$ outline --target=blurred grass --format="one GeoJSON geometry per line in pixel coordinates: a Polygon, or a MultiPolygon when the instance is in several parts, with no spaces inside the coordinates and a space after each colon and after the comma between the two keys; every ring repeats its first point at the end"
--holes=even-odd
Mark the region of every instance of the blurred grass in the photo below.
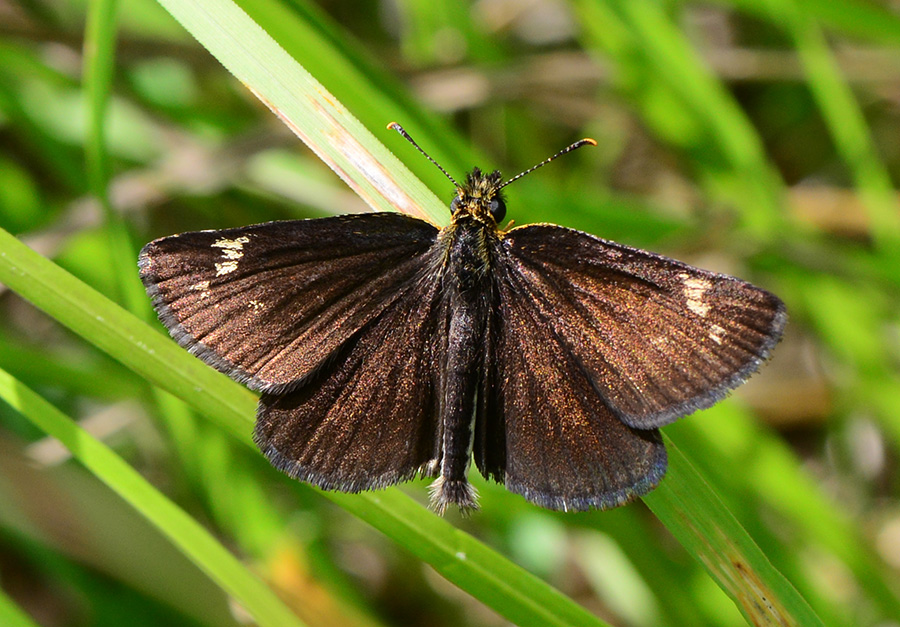
{"type": "MultiPolygon", "coordinates": [[[[737,274],[778,292],[792,313],[788,336],[765,371],[733,399],[666,430],[769,559],[828,625],[858,625],[900,620],[897,590],[900,538],[896,459],[899,443],[897,200],[891,182],[900,169],[896,107],[900,17],[876,4],[862,1],[666,2],[479,3],[470,7],[408,0],[396,4],[243,1],[239,5],[442,200],[452,193],[442,175],[383,127],[397,119],[456,177],[475,164],[513,174],[584,134],[601,140],[599,149],[582,151],[510,187],[510,218],[556,222],[737,274]]],[[[357,200],[154,2],[134,0],[120,3],[18,5],[0,40],[0,225],[144,319],[147,302],[124,296],[137,271],[122,250],[166,233],[360,209],[357,200]]],[[[0,365],[90,429],[258,571],[308,624],[493,625],[499,617],[434,577],[413,558],[305,488],[278,477],[246,444],[252,397],[199,366],[191,369],[171,341],[123,357],[125,362],[194,404],[212,422],[136,377],[7,291],[1,297],[0,365]]],[[[226,624],[226,601],[213,613],[152,583],[149,574],[189,585],[189,571],[129,567],[121,543],[94,542],[84,507],[93,478],[41,439],[41,433],[6,408],[0,409],[0,585],[41,624],[122,624],[115,599],[97,581],[134,591],[127,606],[134,624],[179,624],[226,624]]],[[[479,484],[485,511],[471,519],[450,521],[522,565],[613,625],[742,624],[744,619],[695,558],[705,559],[700,548],[677,544],[641,504],[610,512],[564,515],[538,511],[494,485],[479,484]]],[[[334,499],[363,515],[384,498],[398,516],[413,504],[390,492],[334,499]]],[[[121,327],[102,310],[81,320],[87,338],[121,327]]],[[[82,296],[51,290],[49,297],[78,318],[82,296]]],[[[107,499],[90,511],[96,520],[117,519],[122,506],[107,499]]],[[[653,500],[685,494],[668,485],[653,500]]],[[[422,501],[423,484],[404,489],[422,501]]]]}
{"type": "Polygon", "coordinates": [[[260,625],[291,627],[304,625],[278,598],[272,590],[256,578],[204,528],[195,520],[169,501],[125,462],[47,402],[4,372],[0,371],[0,396],[8,405],[35,422],[44,432],[60,441],[87,470],[136,509],[167,536],[172,543],[245,607],[260,625]]]}

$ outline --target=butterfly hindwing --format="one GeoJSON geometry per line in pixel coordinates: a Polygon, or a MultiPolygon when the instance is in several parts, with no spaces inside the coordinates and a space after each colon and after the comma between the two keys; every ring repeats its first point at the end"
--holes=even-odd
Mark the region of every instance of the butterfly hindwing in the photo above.
{"type": "Polygon", "coordinates": [[[143,248],[139,261],[142,279],[161,318],[177,341],[209,364],[256,390],[274,393],[291,391],[361,328],[393,303],[418,273],[438,231],[428,223],[395,212],[269,223],[227,230],[194,232],[158,239],[143,248]]]}
{"type": "Polygon", "coordinates": [[[440,464],[440,439],[438,383],[444,360],[446,329],[449,314],[440,293],[439,264],[426,264],[415,280],[399,291],[398,298],[335,354],[323,367],[297,390],[285,395],[263,394],[259,406],[254,440],[274,465],[291,476],[330,489],[352,492],[391,485],[419,474],[434,475],[440,464]]]}
{"type": "Polygon", "coordinates": [[[786,319],[784,304],[772,294],[736,278],[701,270],[674,260],[561,227],[541,224],[511,229],[502,241],[498,264],[504,268],[507,297],[527,301],[535,313],[535,324],[547,326],[572,355],[574,366],[586,373],[607,405],[627,424],[642,429],[654,428],[717,402],[758,368],[780,338],[786,319]]]}
{"type": "Polygon", "coordinates": [[[487,334],[486,378],[480,392],[480,404],[476,422],[475,461],[482,474],[504,484],[510,490],[543,507],[566,510],[606,509],[620,505],[650,491],[665,474],[666,454],[658,430],[636,430],[624,424],[606,405],[573,355],[542,318],[542,313],[526,294],[517,292],[505,269],[497,268],[498,305],[487,334]]]}

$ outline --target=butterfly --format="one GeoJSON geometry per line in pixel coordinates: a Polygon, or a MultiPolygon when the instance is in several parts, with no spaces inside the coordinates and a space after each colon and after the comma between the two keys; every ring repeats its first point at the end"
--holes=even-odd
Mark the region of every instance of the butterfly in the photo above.
{"type": "Polygon", "coordinates": [[[443,229],[404,214],[380,213],[274,222],[238,228],[185,233],[154,240],[140,251],[139,272],[160,318],[177,342],[208,364],[261,393],[253,439],[274,466],[293,477],[328,490],[352,492],[385,487],[419,476],[436,477],[430,488],[432,506],[441,514],[451,503],[465,512],[477,508],[477,494],[467,478],[472,457],[480,473],[540,506],[560,510],[607,509],[650,492],[664,476],[668,459],[658,428],[719,401],[760,367],[781,337],[786,320],[785,306],[775,295],[736,278],[699,269],[676,260],[547,223],[500,229],[506,210],[502,188],[522,176],[593,140],[584,139],[504,183],[499,172],[471,171],[460,185],[396,124],[388,126],[398,131],[445,174],[456,187],[451,223],[443,229]]]}

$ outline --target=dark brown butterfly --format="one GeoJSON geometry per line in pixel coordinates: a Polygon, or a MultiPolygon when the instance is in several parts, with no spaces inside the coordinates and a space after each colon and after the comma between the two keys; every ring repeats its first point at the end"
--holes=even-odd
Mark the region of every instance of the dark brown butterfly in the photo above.
{"type": "MultiPolygon", "coordinates": [[[[663,477],[668,459],[657,428],[718,401],[760,367],[780,337],[787,317],[779,298],[739,279],[698,269],[675,260],[546,223],[499,230],[505,211],[502,187],[558,156],[592,141],[584,139],[509,181],[474,168],[463,185],[456,184],[451,224],[443,229],[402,214],[382,213],[269,223],[233,229],[187,233],[159,239],[143,247],[139,262],[141,277],[163,322],[178,342],[204,361],[261,393],[254,439],[273,465],[295,478],[329,489],[351,492],[388,486],[420,475],[437,477],[431,488],[433,505],[440,513],[451,503],[465,510],[476,507],[476,493],[466,478],[472,454],[481,473],[542,507],[566,510],[615,507],[651,491],[663,477]]],[[[398,124],[390,125],[413,142],[398,124]]]]}

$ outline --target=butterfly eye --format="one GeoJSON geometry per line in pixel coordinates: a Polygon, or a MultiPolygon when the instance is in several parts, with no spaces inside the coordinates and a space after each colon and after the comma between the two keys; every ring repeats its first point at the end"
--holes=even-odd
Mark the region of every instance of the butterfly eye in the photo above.
{"type": "Polygon", "coordinates": [[[459,202],[459,197],[455,196],[452,200],[450,204],[450,207],[451,213],[455,213],[457,211],[459,202]]]}
{"type": "Polygon", "coordinates": [[[489,211],[494,220],[499,223],[505,216],[506,212],[506,208],[505,204],[501,198],[495,197],[490,202],[489,211]]]}

